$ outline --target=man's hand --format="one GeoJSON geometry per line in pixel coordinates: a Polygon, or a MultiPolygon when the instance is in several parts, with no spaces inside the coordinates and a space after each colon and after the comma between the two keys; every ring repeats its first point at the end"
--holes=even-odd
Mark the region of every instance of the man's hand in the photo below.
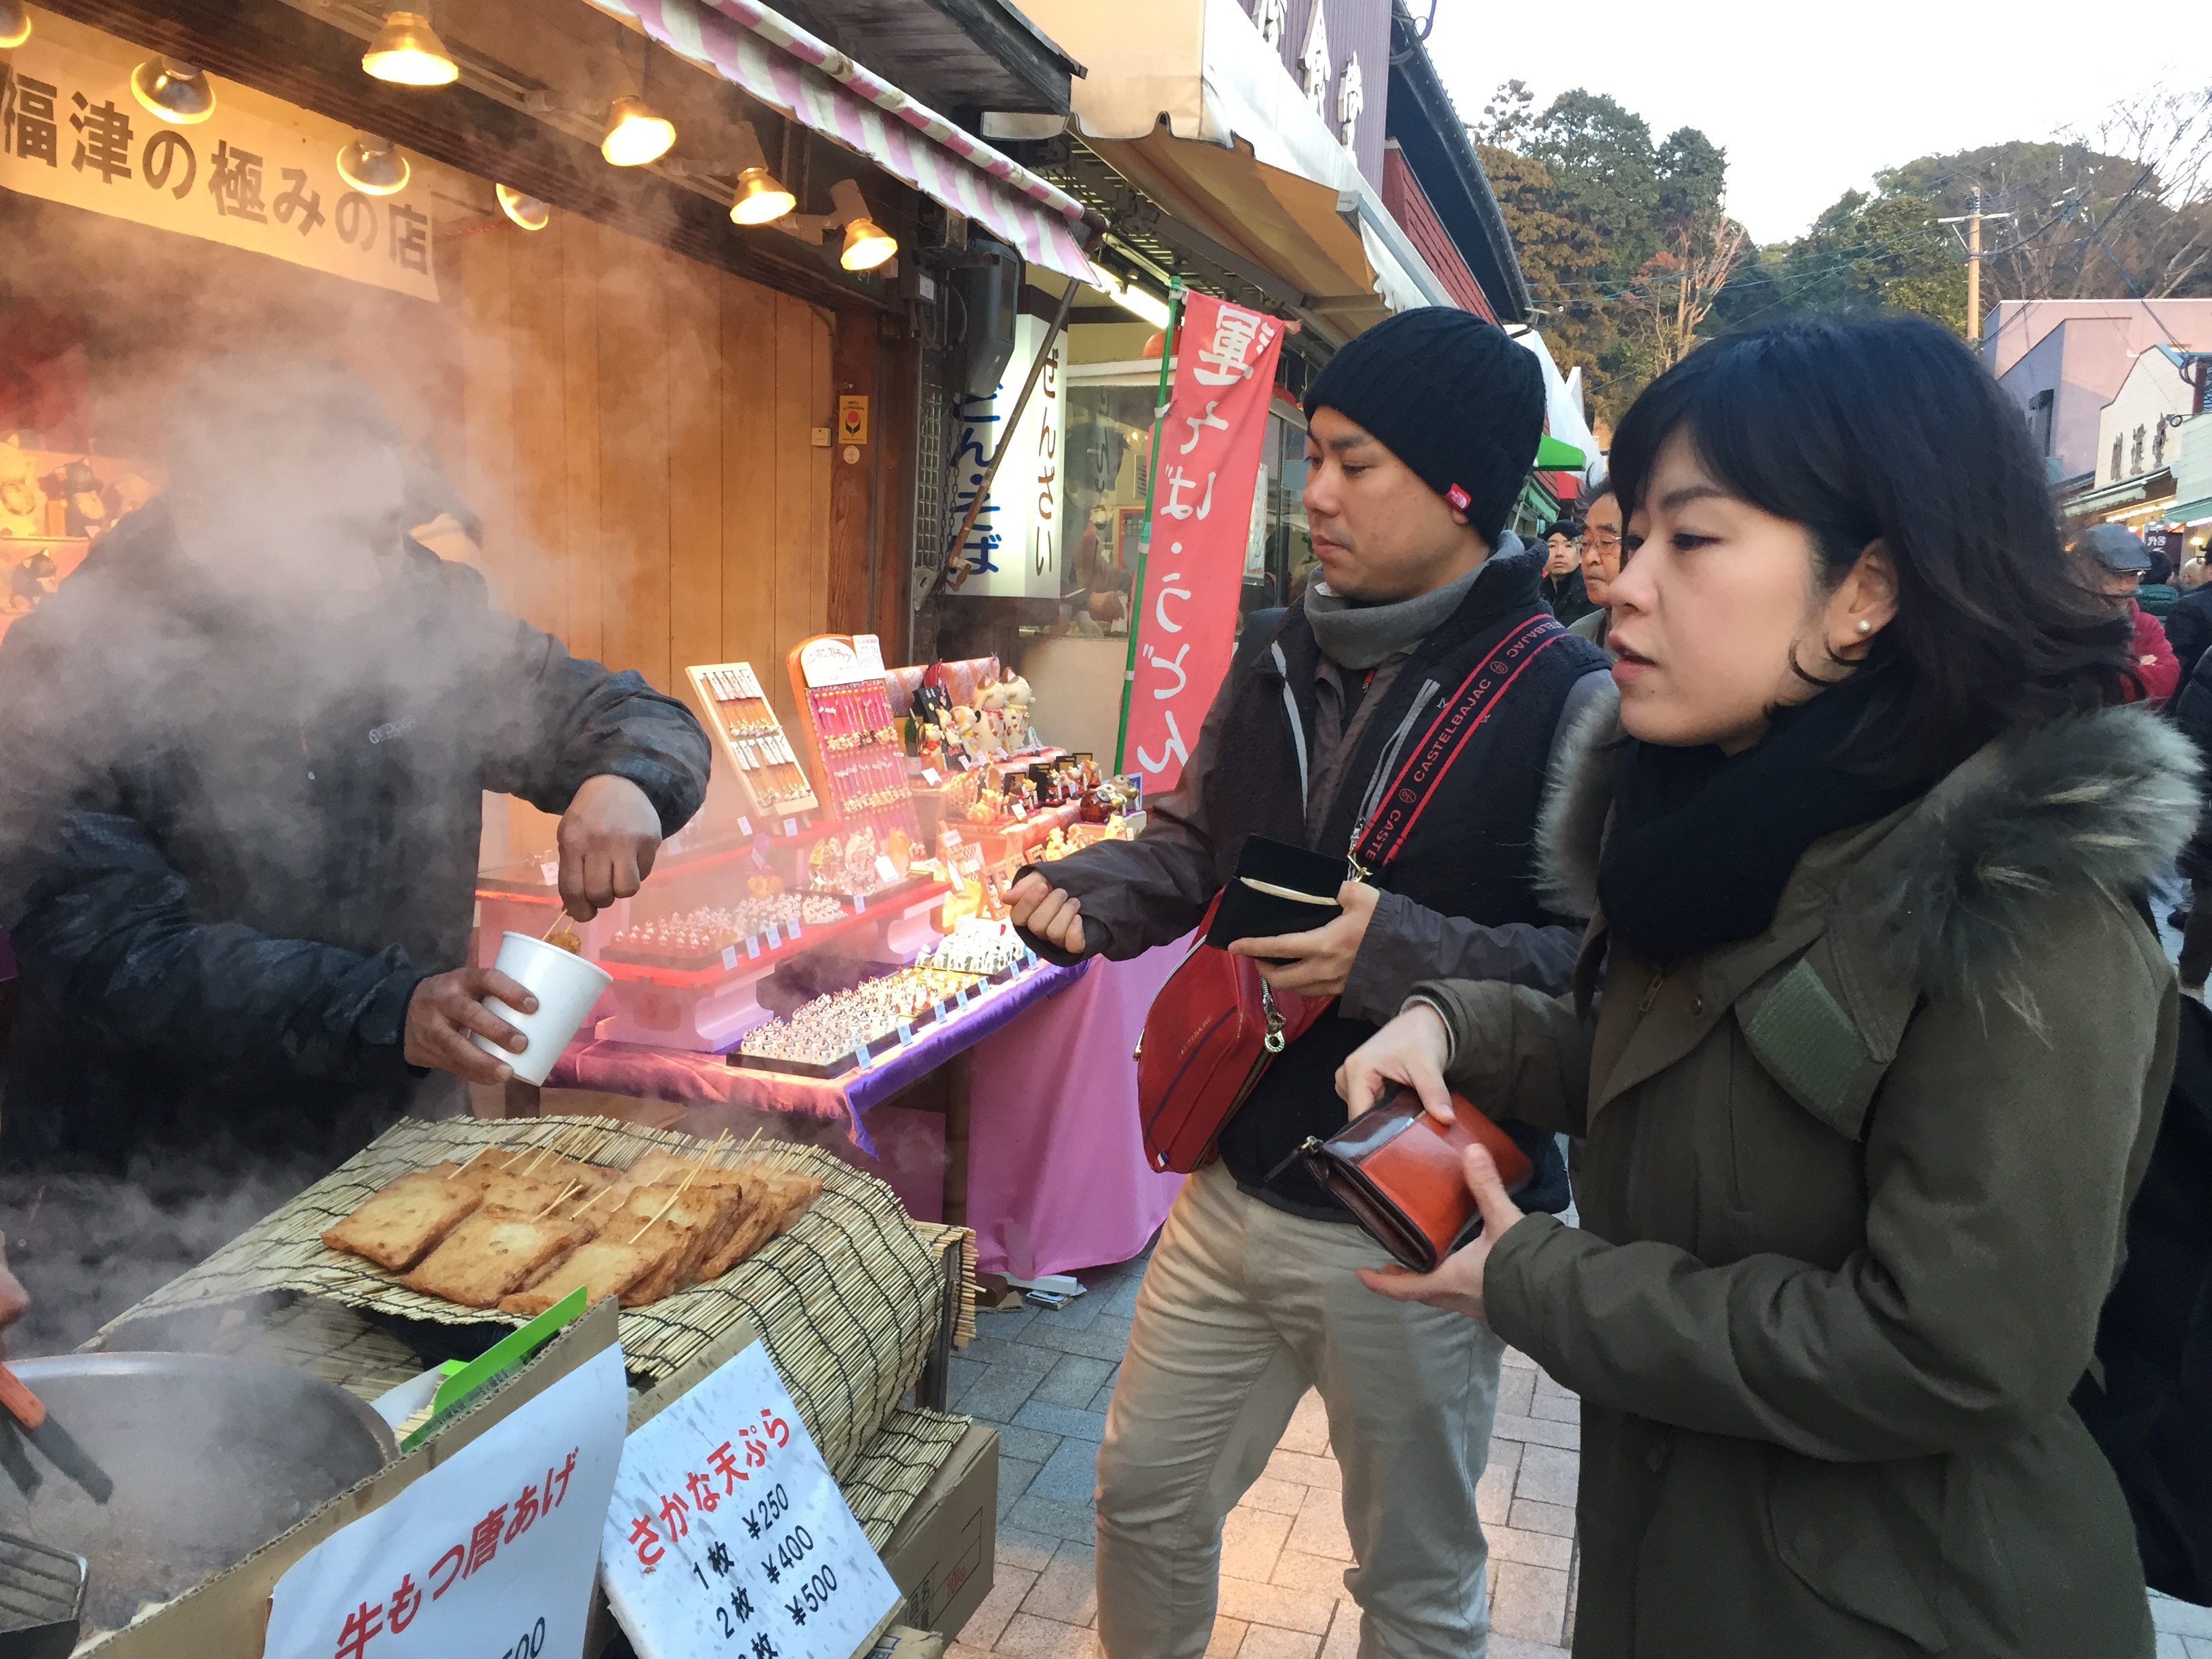
{"type": "Polygon", "coordinates": [[[1079,900],[1055,887],[1040,872],[1033,870],[1024,874],[1007,892],[1012,924],[1071,954],[1082,955],[1087,948],[1079,900]]]}
{"type": "Polygon", "coordinates": [[[1490,1153],[1479,1145],[1469,1146],[1463,1156],[1463,1175],[1482,1214],[1483,1230],[1474,1240],[1451,1255],[1432,1273],[1419,1276],[1395,1267],[1386,1270],[1358,1269],[1358,1277],[1370,1290],[1395,1301],[1420,1303],[1486,1321],[1484,1291],[1487,1257],[1497,1243],[1524,1214],[1509,1199],[1490,1153]]]}
{"type": "Polygon", "coordinates": [[[0,1357],[4,1357],[4,1330],[20,1319],[30,1307],[30,1299],[24,1287],[8,1268],[4,1249],[4,1240],[0,1240],[0,1357]]]}
{"type": "Polygon", "coordinates": [[[1449,1127],[1456,1121],[1443,1072],[1449,1052],[1449,1039],[1443,1023],[1435,1008],[1423,1001],[1406,1009],[1349,1056],[1336,1073],[1336,1090],[1347,1104],[1349,1119],[1364,1114],[1396,1085],[1413,1088],[1430,1115],[1449,1127]]]}
{"type": "Polygon", "coordinates": [[[1261,976],[1273,989],[1316,997],[1334,997],[1342,994],[1380,897],[1380,890],[1362,882],[1347,882],[1341,885],[1336,898],[1344,914],[1322,927],[1290,935],[1240,939],[1228,946],[1231,953],[1261,958],[1261,976]],[[1267,959],[1285,959],[1278,965],[1267,959]]]}
{"type": "Polygon", "coordinates": [[[509,1066],[471,1042],[469,1033],[480,1033],[500,1046],[517,1054],[527,1046],[525,1036],[479,1003],[489,994],[525,1015],[538,1012],[538,999],[520,984],[495,969],[469,967],[426,978],[418,984],[407,1008],[403,1055],[410,1065],[443,1069],[475,1084],[501,1085],[513,1074],[509,1066]]]}
{"type": "Polygon", "coordinates": [[[578,789],[558,825],[559,890],[569,915],[586,921],[617,900],[634,896],[652,868],[663,837],[659,815],[643,790],[626,778],[605,773],[589,777],[578,789]]]}

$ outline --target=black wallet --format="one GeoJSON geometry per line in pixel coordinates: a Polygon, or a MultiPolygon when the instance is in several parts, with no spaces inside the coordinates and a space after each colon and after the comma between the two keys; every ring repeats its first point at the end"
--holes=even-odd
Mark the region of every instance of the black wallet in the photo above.
{"type": "Polygon", "coordinates": [[[1223,890],[1212,924],[1203,942],[1221,949],[1239,939],[1304,933],[1327,926],[1343,914],[1335,895],[1346,878],[1345,860],[1253,834],[1241,846],[1235,871],[1223,890]]]}

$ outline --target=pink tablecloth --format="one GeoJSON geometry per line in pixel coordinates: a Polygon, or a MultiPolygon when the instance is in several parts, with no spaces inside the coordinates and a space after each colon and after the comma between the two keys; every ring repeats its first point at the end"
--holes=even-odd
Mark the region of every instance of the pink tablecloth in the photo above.
{"type": "Polygon", "coordinates": [[[1189,948],[1184,941],[1122,963],[1094,962],[1074,988],[1030,1008],[974,1048],[967,1211],[978,1236],[981,1268],[1025,1278],[1126,1261],[1139,1253],[1165,1216],[1182,1177],[1151,1171],[1142,1150],[1132,1054],[1151,1000],[1189,948]]]}

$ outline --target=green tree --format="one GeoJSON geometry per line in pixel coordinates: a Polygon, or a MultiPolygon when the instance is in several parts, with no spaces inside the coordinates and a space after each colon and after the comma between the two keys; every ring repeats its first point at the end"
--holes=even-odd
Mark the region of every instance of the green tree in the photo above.
{"type": "Polygon", "coordinates": [[[1658,146],[1654,161],[1656,182],[1656,216],[1662,224],[1677,223],[1700,213],[1718,210],[1725,197],[1726,154],[1698,129],[1686,127],[1677,130],[1658,146]]]}
{"type": "MultiPolygon", "coordinates": [[[[1873,315],[1887,310],[1910,310],[1963,332],[1966,323],[1966,266],[1955,239],[1938,222],[1937,203],[1923,196],[1900,193],[1874,196],[1856,190],[1846,191],[1772,266],[1761,265],[1779,291],[1770,297],[1787,310],[1802,314],[1873,315]]],[[[1738,311],[1733,319],[1740,324],[1750,320],[1738,311]]]]}
{"type": "Polygon", "coordinates": [[[1602,274],[1624,283],[1659,248],[1657,158],[1648,124],[1610,97],[1576,88],[1556,97],[1532,131],[1523,150],[1547,167],[1561,210],[1595,232],[1604,250],[1602,274]]]}
{"type": "Polygon", "coordinates": [[[1605,252],[1596,233],[1579,217],[1561,210],[1559,192],[1542,162],[1512,150],[1478,142],[1476,152],[1498,202],[1539,316],[1537,320],[1562,370],[1583,367],[1586,390],[1595,406],[1607,407],[1611,376],[1600,362],[1600,354],[1617,344],[1608,315],[1590,300],[1605,252]]]}

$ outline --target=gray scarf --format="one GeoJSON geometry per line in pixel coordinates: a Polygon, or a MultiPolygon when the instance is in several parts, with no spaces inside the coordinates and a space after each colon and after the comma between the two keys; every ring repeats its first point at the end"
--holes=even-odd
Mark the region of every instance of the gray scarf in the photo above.
{"type": "MultiPolygon", "coordinates": [[[[1304,607],[1316,641],[1327,658],[1346,669],[1364,671],[1413,649],[1456,611],[1492,561],[1486,560],[1475,569],[1430,592],[1395,603],[1364,605],[1333,592],[1318,577],[1307,588],[1304,607]]],[[[1508,532],[1502,535],[1492,558],[1520,553],[1523,547],[1518,538],[1508,532]]]]}

